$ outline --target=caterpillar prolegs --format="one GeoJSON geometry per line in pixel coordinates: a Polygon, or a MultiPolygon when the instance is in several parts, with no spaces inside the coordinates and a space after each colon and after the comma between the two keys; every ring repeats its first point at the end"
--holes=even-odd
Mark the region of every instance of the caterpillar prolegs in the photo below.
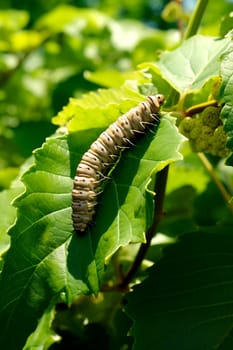
{"type": "Polygon", "coordinates": [[[73,185],[72,198],[72,214],[73,226],[76,231],[80,233],[84,232],[92,221],[97,203],[97,196],[99,192],[100,182],[104,178],[118,158],[122,150],[132,146],[140,135],[144,133],[153,126],[158,124],[160,118],[158,113],[164,101],[164,96],[160,94],[153,96],[147,96],[146,101],[142,102],[137,106],[131,109],[125,114],[121,116],[103,132],[100,135],[96,141],[92,143],[89,150],[85,152],[80,162],[77,167],[73,185]]]}

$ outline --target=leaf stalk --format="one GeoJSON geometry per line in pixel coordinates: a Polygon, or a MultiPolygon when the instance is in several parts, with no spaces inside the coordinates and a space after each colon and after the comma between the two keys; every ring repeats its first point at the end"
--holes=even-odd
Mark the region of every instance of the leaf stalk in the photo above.
{"type": "Polygon", "coordinates": [[[209,1],[210,0],[197,0],[197,2],[193,12],[190,19],[183,38],[185,40],[191,37],[197,33],[199,27],[209,1]]]}

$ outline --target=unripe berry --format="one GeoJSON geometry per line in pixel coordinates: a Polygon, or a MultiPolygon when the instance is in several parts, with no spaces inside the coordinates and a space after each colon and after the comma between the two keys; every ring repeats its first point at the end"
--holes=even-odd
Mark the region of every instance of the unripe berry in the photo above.
{"type": "Polygon", "coordinates": [[[205,152],[214,155],[214,156],[225,157],[228,155],[229,151],[226,147],[227,136],[223,128],[222,122],[219,117],[221,108],[212,106],[208,106],[200,114],[192,117],[186,117],[180,122],[179,128],[182,133],[189,138],[190,144],[194,152],[205,152]]]}
{"type": "Polygon", "coordinates": [[[195,151],[196,152],[205,152],[207,150],[208,146],[208,139],[202,135],[199,135],[193,142],[193,148],[195,151]]]}
{"type": "Polygon", "coordinates": [[[205,108],[201,114],[200,113],[200,117],[202,124],[210,127],[213,129],[215,129],[221,122],[219,118],[220,110],[220,108],[211,106],[206,108],[205,108]]]}
{"type": "Polygon", "coordinates": [[[189,136],[190,131],[194,128],[195,123],[195,119],[190,117],[185,117],[181,122],[179,126],[180,131],[186,136],[189,136]]]}
{"type": "Polygon", "coordinates": [[[191,139],[195,139],[201,134],[202,130],[202,125],[200,121],[201,120],[195,119],[195,124],[193,128],[190,133],[190,137],[191,139]]]}

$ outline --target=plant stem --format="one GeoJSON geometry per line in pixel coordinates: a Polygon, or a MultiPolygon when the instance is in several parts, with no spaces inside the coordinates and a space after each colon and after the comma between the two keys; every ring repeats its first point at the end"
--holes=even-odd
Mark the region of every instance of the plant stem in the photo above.
{"type": "Polygon", "coordinates": [[[206,108],[212,106],[218,107],[218,102],[215,100],[210,100],[190,107],[186,110],[185,111],[185,115],[187,116],[191,116],[201,112],[206,108]]]}
{"type": "Polygon", "coordinates": [[[213,167],[206,157],[203,153],[199,152],[197,154],[202,163],[210,175],[211,177],[218,189],[225,201],[229,209],[232,213],[233,215],[233,205],[231,201],[231,195],[227,192],[225,188],[219,179],[216,175],[216,174],[213,167]]]}
{"type": "MultiPolygon", "coordinates": [[[[197,0],[194,10],[191,16],[184,34],[183,40],[185,40],[196,34],[198,30],[200,24],[209,0],[197,0]]],[[[176,100],[177,93],[178,92],[173,89],[171,92],[169,99],[172,100],[170,101],[176,100]]],[[[183,97],[183,101],[185,98],[185,94],[183,97]]]]}
{"type": "Polygon", "coordinates": [[[193,12],[190,19],[186,30],[184,36],[184,40],[185,40],[196,34],[200,25],[202,19],[209,0],[197,0],[197,2],[193,12]]]}
{"type": "Polygon", "coordinates": [[[146,233],[146,243],[142,243],[139,249],[135,259],[131,267],[121,283],[120,286],[121,289],[125,289],[128,285],[138,270],[146,254],[151,242],[152,238],[155,236],[157,229],[159,223],[164,214],[163,210],[163,206],[164,200],[167,181],[169,166],[166,166],[164,169],[157,173],[154,189],[156,196],[154,211],[153,221],[151,225],[146,233]]]}

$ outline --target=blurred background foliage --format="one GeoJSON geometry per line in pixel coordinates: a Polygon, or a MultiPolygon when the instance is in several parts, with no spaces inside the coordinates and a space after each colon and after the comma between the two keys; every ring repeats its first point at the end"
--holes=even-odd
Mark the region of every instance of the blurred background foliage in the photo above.
{"type": "MultiPolygon", "coordinates": [[[[19,167],[32,152],[35,148],[40,146],[46,137],[52,134],[55,129],[50,120],[68,101],[69,97],[77,97],[90,90],[94,90],[101,86],[118,84],[114,81],[114,72],[122,72],[122,80],[141,63],[147,61],[155,61],[162,49],[172,49],[179,44],[184,29],[195,2],[191,0],[184,1],[181,7],[180,1],[157,0],[120,0],[116,2],[112,0],[84,0],[74,1],[36,0],[30,1],[2,0],[0,4],[0,189],[8,188],[12,180],[17,176],[19,167]],[[111,78],[107,79],[106,70],[111,78]]],[[[221,23],[216,27],[216,13],[219,18],[229,13],[232,8],[232,2],[227,0],[219,2],[211,0],[211,11],[207,11],[204,19],[202,31],[216,36],[219,32],[221,23]]],[[[229,26],[233,24],[229,16],[229,26]]]]}

